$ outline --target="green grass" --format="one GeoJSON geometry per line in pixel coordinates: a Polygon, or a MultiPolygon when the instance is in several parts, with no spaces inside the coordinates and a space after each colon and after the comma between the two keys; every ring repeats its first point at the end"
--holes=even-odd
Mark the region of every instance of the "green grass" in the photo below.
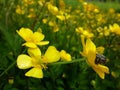
{"type": "Polygon", "coordinates": [[[120,12],[120,3],[114,2],[103,2],[93,1],[95,2],[90,2],[96,5],[102,10],[106,11],[110,8],[116,9],[115,10],[120,12]]]}
{"type": "MultiPolygon", "coordinates": [[[[119,12],[120,12],[120,3],[116,2],[103,2],[95,1],[91,1],[93,2],[89,2],[87,3],[92,3],[97,6],[102,10],[106,11],[110,8],[112,8],[119,12]]],[[[72,5],[74,9],[78,4],[79,6],[79,4],[78,0],[66,0],[64,1],[68,4],[66,5],[72,5]]]]}

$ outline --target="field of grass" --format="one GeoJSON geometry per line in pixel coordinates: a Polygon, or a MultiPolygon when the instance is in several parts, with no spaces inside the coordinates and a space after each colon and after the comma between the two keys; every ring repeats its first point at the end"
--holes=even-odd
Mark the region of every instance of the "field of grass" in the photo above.
{"type": "MultiPolygon", "coordinates": [[[[112,8],[118,11],[119,13],[120,11],[120,3],[116,2],[102,2],[95,0],[97,1],[88,1],[88,3],[92,3],[100,8],[101,10],[106,11],[110,8],[112,8]]],[[[72,5],[73,7],[73,8],[78,5],[79,5],[79,4],[78,0],[65,0],[65,1],[68,5],[72,5]]]]}

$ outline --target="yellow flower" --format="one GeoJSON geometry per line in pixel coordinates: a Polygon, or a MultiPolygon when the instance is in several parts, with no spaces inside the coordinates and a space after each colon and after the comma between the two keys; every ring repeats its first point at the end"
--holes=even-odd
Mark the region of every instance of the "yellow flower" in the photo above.
{"type": "Polygon", "coordinates": [[[61,58],[63,61],[71,61],[72,59],[71,60],[71,56],[68,52],[67,54],[65,50],[61,50],[60,52],[61,58]]]}
{"type": "Polygon", "coordinates": [[[42,64],[40,60],[41,60],[41,52],[39,48],[30,48],[29,47],[28,52],[30,56],[26,55],[27,54],[22,54],[18,56],[17,61],[17,65],[19,69],[25,69],[32,68],[27,72],[25,74],[25,76],[39,78],[43,78],[43,74],[42,69],[43,68],[42,64]]]}
{"type": "Polygon", "coordinates": [[[59,13],[59,11],[57,7],[52,5],[51,3],[48,3],[48,10],[54,15],[60,14],[59,13]]]}
{"type": "Polygon", "coordinates": [[[43,40],[45,36],[41,33],[39,32],[34,32],[33,34],[32,30],[31,30],[28,28],[22,28],[18,31],[17,29],[17,33],[26,41],[23,45],[24,47],[24,45],[31,48],[36,48],[38,44],[39,45],[45,45],[49,43],[49,41],[41,41],[43,40]]]}
{"type": "Polygon", "coordinates": [[[81,34],[88,38],[90,38],[94,36],[95,35],[87,30],[84,30],[83,27],[79,27],[75,29],[77,33],[81,34]]]}
{"type": "Polygon", "coordinates": [[[48,25],[49,23],[49,26],[53,27],[53,32],[55,32],[59,31],[59,28],[55,21],[49,21],[48,25]]]}
{"type": "Polygon", "coordinates": [[[25,12],[24,7],[19,5],[17,5],[16,10],[17,15],[18,14],[22,14],[22,16],[25,12]]]}
{"type": "Polygon", "coordinates": [[[56,15],[56,17],[62,21],[70,19],[71,16],[69,14],[65,13],[62,11],[61,10],[59,15],[56,15]]]}
{"type": "Polygon", "coordinates": [[[33,4],[34,4],[34,0],[23,0],[24,4],[27,6],[33,4]]]}
{"type": "Polygon", "coordinates": [[[114,23],[112,27],[112,25],[109,26],[109,28],[111,31],[112,32],[116,34],[120,35],[120,26],[116,23],[114,23]]]}
{"type": "Polygon", "coordinates": [[[105,77],[105,73],[109,74],[107,73],[109,73],[109,68],[103,65],[98,63],[98,64],[95,63],[96,57],[96,47],[94,43],[88,38],[86,41],[86,42],[85,44],[85,40],[84,36],[81,36],[82,43],[83,47],[83,52],[81,53],[83,56],[87,58],[87,62],[99,76],[100,78],[104,79],[105,77]]]}
{"type": "Polygon", "coordinates": [[[45,56],[44,54],[42,58],[41,56],[41,52],[39,48],[29,48],[28,50],[28,54],[30,55],[23,54],[19,55],[17,59],[17,64],[18,68],[22,69],[26,69],[31,68],[28,72],[25,73],[25,76],[37,78],[43,78],[43,73],[42,69],[45,68],[46,68],[46,64],[49,63],[57,62],[60,58],[60,54],[58,50],[53,46],[49,46],[45,53],[45,56]]]}

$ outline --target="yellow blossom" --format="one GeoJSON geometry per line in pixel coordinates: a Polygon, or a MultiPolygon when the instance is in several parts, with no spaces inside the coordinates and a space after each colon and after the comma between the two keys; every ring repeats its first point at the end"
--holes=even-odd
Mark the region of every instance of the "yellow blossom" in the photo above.
{"type": "Polygon", "coordinates": [[[109,68],[103,65],[98,63],[98,64],[95,63],[96,57],[96,47],[94,43],[88,38],[86,41],[86,42],[85,44],[85,40],[84,36],[81,36],[82,43],[83,47],[83,52],[81,52],[82,55],[87,58],[87,62],[99,76],[100,78],[104,79],[105,77],[105,73],[108,74],[109,72],[109,68]]]}
{"type": "Polygon", "coordinates": [[[54,15],[60,14],[59,13],[59,11],[57,7],[52,5],[51,3],[48,3],[48,10],[54,15]]]}
{"type": "Polygon", "coordinates": [[[113,23],[115,24],[109,26],[109,28],[111,32],[116,34],[119,35],[120,35],[120,27],[117,23],[113,23]]]}
{"type": "Polygon", "coordinates": [[[30,18],[35,18],[36,16],[35,12],[33,8],[30,8],[29,11],[29,13],[27,17],[30,18]]]}
{"type": "Polygon", "coordinates": [[[28,54],[30,55],[23,54],[19,55],[17,59],[17,65],[19,69],[25,69],[32,68],[27,72],[25,74],[25,76],[37,78],[43,78],[43,73],[42,69],[45,68],[46,68],[46,64],[49,63],[57,62],[60,58],[60,54],[58,50],[53,46],[49,46],[44,55],[41,57],[41,52],[39,48],[29,48],[28,50],[28,54]]]}
{"type": "Polygon", "coordinates": [[[71,56],[68,52],[67,54],[65,50],[61,50],[60,52],[61,58],[63,61],[71,61],[72,59],[71,60],[71,56]]]}
{"type": "Polygon", "coordinates": [[[28,48],[28,52],[30,56],[26,55],[27,54],[22,54],[18,56],[17,61],[17,65],[19,69],[25,69],[32,68],[27,72],[25,74],[25,76],[33,77],[38,78],[43,78],[43,74],[42,69],[43,68],[41,63],[40,62],[41,56],[41,52],[39,48],[35,48],[30,50],[28,48]]]}
{"type": "Polygon", "coordinates": [[[105,36],[109,36],[110,35],[110,31],[105,25],[104,30],[104,34],[105,36]]]}
{"type": "Polygon", "coordinates": [[[19,14],[24,14],[25,12],[24,7],[19,5],[17,5],[16,9],[16,13],[19,14]]]}
{"type": "Polygon", "coordinates": [[[79,27],[75,29],[76,31],[77,32],[88,38],[90,38],[94,36],[95,35],[87,30],[85,30],[81,27],[79,27]]]}
{"type": "Polygon", "coordinates": [[[42,21],[45,25],[48,21],[48,19],[47,18],[43,18],[42,21]]]}
{"type": "Polygon", "coordinates": [[[66,13],[65,15],[64,12],[60,12],[60,14],[55,16],[62,21],[69,19],[71,16],[70,15],[66,13]]]}
{"type": "Polygon", "coordinates": [[[55,32],[59,31],[59,28],[55,21],[49,21],[48,25],[49,23],[49,26],[53,27],[53,31],[55,32]]]}
{"type": "Polygon", "coordinates": [[[27,7],[28,4],[29,5],[34,4],[34,0],[23,0],[23,1],[27,7]]]}
{"type": "Polygon", "coordinates": [[[30,29],[28,28],[22,28],[18,31],[17,29],[17,33],[26,41],[23,45],[24,47],[24,45],[28,47],[35,48],[38,46],[36,45],[45,45],[49,43],[49,41],[41,41],[43,40],[45,36],[41,33],[40,32],[36,32],[32,33],[34,32],[30,29]]]}

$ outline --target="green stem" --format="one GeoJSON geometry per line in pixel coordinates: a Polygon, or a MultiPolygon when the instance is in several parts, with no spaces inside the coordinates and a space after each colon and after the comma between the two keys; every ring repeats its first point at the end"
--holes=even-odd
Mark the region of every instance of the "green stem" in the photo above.
{"type": "Polygon", "coordinates": [[[85,58],[81,58],[83,59],[77,59],[70,61],[62,61],[60,62],[50,63],[47,65],[57,65],[60,64],[58,65],[63,64],[69,64],[77,62],[81,62],[85,61],[85,58]]]}
{"type": "Polygon", "coordinates": [[[7,70],[8,72],[16,63],[16,61],[14,61],[5,71],[0,74],[0,77],[4,75],[6,72],[7,74],[7,70]]]}
{"type": "MultiPolygon", "coordinates": [[[[67,64],[78,62],[81,62],[85,60],[85,58],[81,58],[83,59],[76,59],[69,62],[69,61],[64,62],[66,61],[62,62],[61,60],[61,62],[57,62],[49,64],[47,65],[54,65],[67,64]]],[[[16,61],[14,61],[5,71],[0,74],[0,77],[4,75],[6,72],[7,74],[7,70],[8,72],[16,63],[16,61]]]]}

